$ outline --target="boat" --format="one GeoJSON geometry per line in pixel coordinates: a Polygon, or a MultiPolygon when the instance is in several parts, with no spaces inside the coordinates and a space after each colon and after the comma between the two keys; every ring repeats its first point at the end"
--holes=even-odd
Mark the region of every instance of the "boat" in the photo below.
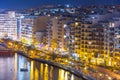
{"type": "Polygon", "coordinates": [[[20,71],[28,71],[27,66],[27,64],[24,64],[24,68],[21,68],[20,71]]]}
{"type": "Polygon", "coordinates": [[[21,68],[20,71],[28,71],[28,69],[26,68],[21,68]]]}

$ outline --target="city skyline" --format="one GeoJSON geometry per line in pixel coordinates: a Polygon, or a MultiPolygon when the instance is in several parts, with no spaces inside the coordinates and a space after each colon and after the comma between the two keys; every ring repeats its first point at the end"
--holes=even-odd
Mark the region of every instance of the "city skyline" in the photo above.
{"type": "Polygon", "coordinates": [[[19,0],[21,1],[15,0],[11,0],[13,1],[7,0],[0,0],[0,9],[22,9],[27,8],[38,7],[42,5],[52,4],[55,5],[61,4],[62,5],[66,4],[75,5],[105,5],[116,4],[120,4],[120,1],[118,0],[100,0],[102,1],[96,0],[51,0],[53,1],[49,0],[43,0],[45,1],[39,0],[33,0],[35,1],[29,0],[30,1],[26,0],[19,0]]]}
{"type": "Polygon", "coordinates": [[[1,75],[0,76],[0,80],[22,80],[20,79],[27,80],[84,80],[120,80],[120,0],[62,0],[33,0],[35,1],[29,0],[19,0],[21,1],[14,0],[10,1],[10,0],[6,1],[0,0],[0,64],[1,62],[0,71],[1,75]]]}

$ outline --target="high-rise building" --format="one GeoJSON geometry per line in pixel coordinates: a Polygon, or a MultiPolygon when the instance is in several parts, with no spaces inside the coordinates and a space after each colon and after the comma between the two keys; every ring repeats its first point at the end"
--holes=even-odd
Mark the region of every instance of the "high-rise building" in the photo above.
{"type": "Polygon", "coordinates": [[[69,18],[58,17],[55,17],[51,18],[51,19],[48,24],[47,32],[48,36],[48,45],[50,46],[54,45],[51,43],[55,43],[54,42],[58,45],[56,46],[58,50],[56,51],[65,51],[66,50],[65,41],[65,37],[67,37],[63,34],[65,34],[65,28],[64,30],[65,24],[69,19],[69,18]]]}
{"type": "Polygon", "coordinates": [[[51,18],[50,16],[39,16],[35,18],[34,22],[34,26],[33,30],[34,34],[34,41],[37,45],[36,46],[40,48],[42,48],[46,46],[47,42],[47,30],[46,30],[48,23],[51,18]]]}
{"type": "Polygon", "coordinates": [[[119,39],[118,37],[116,38],[115,36],[119,36],[118,31],[119,33],[119,31],[118,27],[119,29],[120,23],[119,25],[120,20],[115,18],[115,20],[112,16],[112,18],[106,18],[106,20],[103,20],[101,19],[95,22],[92,22],[92,20],[88,20],[87,18],[87,20],[79,21],[70,21],[66,24],[65,29],[65,35],[66,35],[65,37],[67,49],[71,52],[69,53],[76,54],[80,57],[85,58],[85,56],[89,55],[94,54],[94,57],[99,58],[105,58],[105,56],[108,57],[106,56],[113,57],[115,55],[116,49],[116,47],[118,51],[120,48],[118,48],[119,44],[119,39]],[[114,31],[117,29],[117,32],[114,31]],[[117,40],[117,44],[116,42],[117,40]]]}
{"type": "Polygon", "coordinates": [[[115,56],[120,56],[120,26],[119,26],[115,28],[115,56]]]}
{"type": "Polygon", "coordinates": [[[15,16],[15,12],[11,11],[7,12],[9,13],[0,14],[0,36],[1,38],[7,35],[9,37],[13,39],[17,39],[17,18],[15,16]]]}
{"type": "Polygon", "coordinates": [[[20,23],[20,38],[22,42],[28,44],[32,44],[33,39],[32,41],[33,34],[34,20],[35,16],[23,16],[25,17],[21,18],[20,23]]]}

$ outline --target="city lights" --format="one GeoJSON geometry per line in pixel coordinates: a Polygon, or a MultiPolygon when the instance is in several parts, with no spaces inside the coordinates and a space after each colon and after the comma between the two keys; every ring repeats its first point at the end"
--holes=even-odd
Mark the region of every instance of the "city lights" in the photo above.
{"type": "MultiPolygon", "coordinates": [[[[15,59],[13,64],[16,69],[8,69],[9,65],[5,66],[6,70],[5,73],[0,70],[1,74],[6,74],[10,71],[14,73],[14,78],[17,79],[17,77],[24,80],[49,80],[47,79],[54,80],[120,80],[120,4],[98,5],[80,5],[82,6],[77,5],[80,1],[76,2],[76,4],[71,0],[69,5],[67,4],[58,5],[56,1],[54,1],[56,5],[53,4],[49,5],[43,5],[38,7],[28,8],[30,7],[24,8],[18,9],[14,9],[6,10],[0,8],[0,44],[1,48],[0,57],[0,62],[6,60],[6,56],[15,59]],[[7,55],[6,51],[11,51],[14,55],[7,55]],[[29,76],[23,76],[28,74],[29,76]],[[28,59],[22,57],[24,56],[28,59]],[[25,74],[22,74],[22,70],[23,72],[25,74]],[[29,77],[25,79],[24,77],[29,77]]],[[[28,1],[26,6],[31,4],[32,5],[31,1],[28,1]]],[[[66,3],[66,1],[61,0],[61,3],[66,3]]],[[[5,79],[1,79],[0,75],[0,80],[7,80],[5,79]]],[[[96,3],[99,1],[93,1],[96,3]]],[[[86,4],[86,1],[83,2],[86,4]]],[[[50,1],[45,1],[48,2],[50,1]]]]}

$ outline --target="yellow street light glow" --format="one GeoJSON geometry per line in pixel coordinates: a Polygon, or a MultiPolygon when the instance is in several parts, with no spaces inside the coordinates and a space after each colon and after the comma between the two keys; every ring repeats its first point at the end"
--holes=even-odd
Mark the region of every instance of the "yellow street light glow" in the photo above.
{"type": "Polygon", "coordinates": [[[12,45],[11,41],[10,43],[9,41],[8,45],[12,45]]]}
{"type": "Polygon", "coordinates": [[[102,76],[101,72],[99,75],[102,76]]]}
{"type": "Polygon", "coordinates": [[[112,78],[110,77],[107,78],[110,80],[112,80],[112,78]]]}
{"type": "Polygon", "coordinates": [[[118,62],[114,62],[114,65],[118,64],[116,63],[118,62]]]}
{"type": "Polygon", "coordinates": [[[84,69],[87,70],[86,66],[84,69]]]}
{"type": "Polygon", "coordinates": [[[33,50],[31,50],[30,53],[33,54],[33,50]]]}

